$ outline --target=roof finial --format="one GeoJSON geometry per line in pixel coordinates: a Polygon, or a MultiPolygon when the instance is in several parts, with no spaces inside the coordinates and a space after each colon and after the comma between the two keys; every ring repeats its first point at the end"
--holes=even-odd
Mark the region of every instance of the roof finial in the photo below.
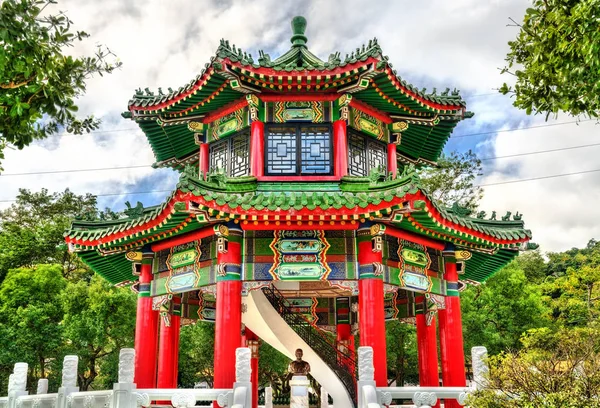
{"type": "Polygon", "coordinates": [[[293,35],[291,39],[293,46],[305,46],[308,38],[304,35],[307,23],[306,19],[301,16],[297,16],[293,18],[291,23],[293,35]]]}

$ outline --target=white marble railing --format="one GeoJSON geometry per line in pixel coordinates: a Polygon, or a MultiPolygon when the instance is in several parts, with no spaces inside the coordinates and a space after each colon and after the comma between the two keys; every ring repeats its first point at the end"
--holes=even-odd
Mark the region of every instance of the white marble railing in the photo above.
{"type": "Polygon", "coordinates": [[[461,405],[465,405],[466,399],[469,394],[484,386],[487,367],[485,361],[487,354],[485,347],[476,347],[472,348],[473,382],[472,387],[376,387],[374,379],[373,352],[371,347],[359,347],[358,354],[359,377],[358,386],[358,408],[381,408],[385,405],[390,405],[393,399],[411,399],[415,406],[421,408],[430,408],[437,403],[439,399],[454,399],[461,405]]]}
{"type": "Polygon", "coordinates": [[[74,356],[66,356],[63,363],[62,384],[57,393],[48,394],[48,383],[46,379],[41,379],[38,384],[37,394],[31,395],[26,391],[27,363],[16,363],[14,372],[9,379],[9,391],[7,397],[0,397],[0,408],[134,408],[149,407],[153,401],[167,401],[177,408],[190,408],[196,405],[196,401],[216,401],[219,406],[230,408],[251,408],[250,361],[250,348],[237,348],[236,353],[236,381],[233,388],[229,389],[137,389],[133,381],[135,353],[133,349],[121,349],[119,364],[119,382],[114,384],[112,390],[80,392],[76,385],[78,357],[74,356]]]}

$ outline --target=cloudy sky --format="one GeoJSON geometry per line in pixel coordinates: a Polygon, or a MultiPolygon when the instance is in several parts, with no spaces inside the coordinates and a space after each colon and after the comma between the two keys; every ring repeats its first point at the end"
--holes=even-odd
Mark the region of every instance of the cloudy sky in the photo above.
{"type": "Polygon", "coordinates": [[[508,49],[507,42],[517,34],[515,27],[507,27],[509,16],[520,21],[530,0],[496,0],[360,1],[356,0],[287,2],[272,0],[251,1],[133,0],[61,0],[54,10],[64,10],[74,22],[74,29],[87,31],[93,37],[71,51],[76,54],[91,53],[96,43],[107,44],[123,63],[123,68],[111,75],[90,80],[87,94],[80,101],[81,113],[92,113],[103,121],[101,130],[85,136],[60,135],[35,144],[21,151],[7,150],[4,174],[0,176],[0,208],[8,206],[21,188],[61,191],[68,187],[75,192],[100,194],[100,204],[121,211],[126,200],[152,205],[161,202],[176,183],[177,176],[172,170],[151,170],[152,153],[143,135],[132,123],[119,116],[136,88],[179,87],[193,78],[216,51],[221,37],[256,55],[258,49],[263,49],[274,57],[289,49],[290,21],[294,15],[304,15],[308,21],[307,34],[311,51],[324,58],[336,50],[344,55],[375,36],[400,76],[418,87],[459,88],[475,117],[460,123],[446,147],[446,152],[473,149],[483,158],[511,157],[484,161],[484,174],[477,182],[486,186],[481,208],[489,212],[519,211],[544,251],[555,251],[584,246],[590,238],[600,238],[600,172],[522,182],[513,181],[600,169],[597,158],[600,153],[600,145],[540,154],[513,155],[600,143],[600,127],[593,121],[573,123],[574,118],[562,117],[545,122],[543,117],[529,117],[512,107],[510,99],[494,91],[507,79],[498,73],[508,49]],[[151,194],[127,195],[123,192],[165,191],[151,194]],[[136,168],[100,170],[108,168],[132,166],[136,168]],[[42,172],[54,173],[22,175],[42,172]]]}

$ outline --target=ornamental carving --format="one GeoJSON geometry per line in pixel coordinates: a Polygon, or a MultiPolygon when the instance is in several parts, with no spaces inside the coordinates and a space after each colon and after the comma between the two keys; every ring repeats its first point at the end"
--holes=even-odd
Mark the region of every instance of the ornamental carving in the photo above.
{"type": "Polygon", "coordinates": [[[374,379],[373,351],[372,347],[359,347],[358,352],[358,360],[359,374],[358,376],[360,381],[373,381],[374,379]]]}
{"type": "Polygon", "coordinates": [[[119,358],[119,362],[118,383],[133,383],[134,381],[135,350],[136,349],[130,348],[124,348],[120,350],[119,358]]]}
{"type": "Polygon", "coordinates": [[[176,408],[190,408],[195,406],[196,402],[196,398],[193,392],[178,392],[173,395],[171,399],[172,405],[176,408]]]}
{"type": "Polygon", "coordinates": [[[236,382],[250,382],[251,374],[251,350],[248,348],[237,348],[236,351],[236,382]]]}
{"type": "Polygon", "coordinates": [[[83,408],[93,408],[94,404],[94,397],[92,396],[87,396],[85,398],[84,397],[83,408]]]}
{"type": "Polygon", "coordinates": [[[458,404],[462,406],[464,406],[469,395],[469,393],[463,392],[461,392],[458,397],[457,400],[458,404]]]}
{"type": "Polygon", "coordinates": [[[379,397],[381,404],[387,406],[391,404],[392,400],[392,396],[390,392],[380,392],[379,397]]]}
{"type": "Polygon", "coordinates": [[[62,380],[62,387],[76,387],[77,380],[77,376],[78,356],[69,355],[65,356],[63,361],[62,380]]]}
{"type": "Polygon", "coordinates": [[[217,401],[217,404],[222,407],[227,407],[229,402],[229,398],[232,394],[233,393],[229,392],[224,394],[219,394],[216,401],[217,401]]]}
{"type": "Polygon", "coordinates": [[[416,393],[415,393],[412,399],[413,403],[418,407],[431,406],[435,405],[437,401],[437,397],[435,393],[433,392],[418,392],[416,393]]]}
{"type": "Polygon", "coordinates": [[[146,393],[140,393],[134,392],[133,395],[136,399],[136,407],[140,408],[141,407],[149,407],[151,403],[149,395],[146,393]]]}

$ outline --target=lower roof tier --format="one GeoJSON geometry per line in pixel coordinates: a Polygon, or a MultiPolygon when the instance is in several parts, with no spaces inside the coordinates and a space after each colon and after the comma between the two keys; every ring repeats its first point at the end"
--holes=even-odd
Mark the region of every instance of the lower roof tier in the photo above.
{"type": "MultiPolygon", "coordinates": [[[[447,209],[435,202],[421,189],[416,175],[407,171],[394,180],[377,181],[360,177],[344,177],[340,183],[258,183],[253,177],[219,180],[202,180],[189,169],[181,177],[176,189],[164,204],[150,208],[136,207],[128,210],[128,217],[115,220],[90,221],[76,220],[66,235],[66,240],[72,250],[78,252],[83,260],[98,273],[115,285],[136,280],[126,253],[146,247],[159,246],[166,241],[216,225],[229,222],[246,231],[264,231],[269,234],[282,230],[311,231],[355,231],[366,222],[377,223],[389,229],[386,234],[435,248],[453,248],[468,251],[471,255],[464,263],[465,267],[462,279],[474,282],[482,282],[511,260],[520,249],[525,249],[532,233],[525,229],[519,215],[511,221],[507,215],[500,220],[469,217],[469,212],[457,205],[447,209]]],[[[359,276],[346,276],[341,279],[355,279],[359,276]]]]}

